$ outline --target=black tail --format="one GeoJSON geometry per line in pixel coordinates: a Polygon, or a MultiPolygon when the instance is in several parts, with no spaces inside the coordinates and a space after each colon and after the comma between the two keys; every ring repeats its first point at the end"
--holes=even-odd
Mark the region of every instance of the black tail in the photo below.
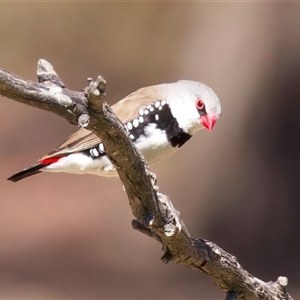
{"type": "Polygon", "coordinates": [[[13,182],[16,182],[30,176],[37,174],[41,172],[40,169],[41,169],[46,166],[50,164],[50,163],[48,164],[37,164],[23,170],[13,175],[6,180],[9,180],[13,182]]]}

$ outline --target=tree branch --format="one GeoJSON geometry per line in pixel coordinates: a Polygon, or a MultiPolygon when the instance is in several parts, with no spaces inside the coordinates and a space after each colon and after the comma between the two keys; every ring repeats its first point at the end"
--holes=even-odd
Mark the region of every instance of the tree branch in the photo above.
{"type": "Polygon", "coordinates": [[[287,277],[279,277],[276,282],[264,282],[253,276],[241,267],[236,258],[213,243],[203,239],[190,237],[178,211],[176,211],[168,197],[159,192],[155,182],[155,175],[150,172],[142,156],[128,137],[123,126],[107,104],[103,100],[105,96],[105,81],[100,75],[95,81],[89,80],[89,85],[84,91],[78,92],[67,89],[54,70],[51,64],[41,59],[38,63],[37,72],[39,83],[26,80],[0,68],[0,94],[13,100],[55,113],[64,118],[69,122],[91,130],[100,137],[104,144],[109,158],[116,168],[125,188],[133,214],[136,219],[132,221],[133,228],[160,242],[164,253],[161,260],[165,263],[173,260],[195,270],[209,275],[214,281],[225,293],[227,299],[243,299],[247,300],[258,299],[270,299],[275,300],[292,299],[286,290],[287,284],[287,277]]]}

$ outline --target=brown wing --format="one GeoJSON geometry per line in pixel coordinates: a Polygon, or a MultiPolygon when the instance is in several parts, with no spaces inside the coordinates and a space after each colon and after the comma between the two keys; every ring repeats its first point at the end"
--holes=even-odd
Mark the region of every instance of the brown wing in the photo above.
{"type": "Polygon", "coordinates": [[[101,142],[101,140],[92,132],[83,128],[81,128],[70,136],[60,145],[54,150],[51,152],[43,156],[40,160],[48,159],[48,158],[60,156],[76,152],[79,152],[93,147],[101,142]]]}
{"type": "MultiPolygon", "coordinates": [[[[162,100],[158,95],[158,91],[161,85],[156,86],[152,86],[140,89],[132,93],[118,102],[112,106],[112,109],[118,117],[122,123],[126,123],[138,117],[139,113],[139,110],[144,109],[146,106],[154,103],[158,100],[162,100]]],[[[60,145],[54,150],[48,154],[44,155],[41,160],[47,159],[53,157],[62,156],[68,154],[85,150],[93,147],[97,145],[101,142],[100,138],[90,131],[82,128],[75,132],[70,136],[60,145]]]]}

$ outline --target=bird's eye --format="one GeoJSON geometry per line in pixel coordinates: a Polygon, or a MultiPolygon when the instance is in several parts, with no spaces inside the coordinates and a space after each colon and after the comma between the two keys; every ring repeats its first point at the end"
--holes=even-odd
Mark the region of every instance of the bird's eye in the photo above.
{"type": "Polygon", "coordinates": [[[197,98],[196,105],[197,109],[199,110],[203,110],[205,106],[204,102],[202,101],[204,100],[198,99],[197,98]]]}

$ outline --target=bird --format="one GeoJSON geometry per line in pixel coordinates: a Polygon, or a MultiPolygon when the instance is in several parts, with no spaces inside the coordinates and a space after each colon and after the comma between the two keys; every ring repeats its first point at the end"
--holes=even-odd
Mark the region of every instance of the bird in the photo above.
{"type": "MultiPolygon", "coordinates": [[[[221,113],[221,106],[219,98],[211,88],[201,82],[189,80],[181,80],[171,83],[165,83],[141,88],[122,99],[111,107],[115,114],[123,124],[128,136],[143,155],[148,164],[152,164],[174,153],[181,147],[198,131],[205,128],[211,132],[221,113]]],[[[84,128],[80,128],[54,150],[44,156],[35,164],[9,177],[9,181],[16,182],[30,176],[43,172],[61,172],[77,174],[88,174],[108,177],[117,176],[117,171],[106,155],[105,146],[98,136],[84,128]]]]}

